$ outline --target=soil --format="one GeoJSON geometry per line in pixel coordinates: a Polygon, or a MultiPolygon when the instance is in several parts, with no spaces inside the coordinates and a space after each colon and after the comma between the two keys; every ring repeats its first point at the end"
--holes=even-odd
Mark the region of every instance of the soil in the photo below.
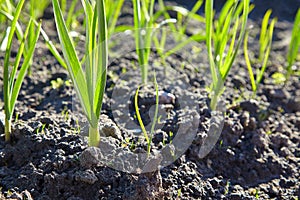
{"type": "MultiPolygon", "coordinates": [[[[165,60],[164,66],[155,48],[150,58],[150,76],[148,85],[142,85],[138,94],[138,107],[147,130],[151,129],[156,103],[156,91],[153,83],[154,71],[157,79],[159,100],[158,109],[161,116],[152,138],[151,153],[147,155],[147,142],[138,124],[134,100],[136,90],[140,80],[136,54],[134,52],[134,42],[128,35],[120,34],[116,36],[119,42],[112,50],[117,56],[110,58],[105,96],[99,126],[101,141],[99,148],[87,146],[87,123],[79,108],[72,85],[68,83],[69,78],[66,70],[61,67],[50,53],[41,39],[37,45],[31,75],[26,77],[18,99],[14,116],[12,140],[9,144],[4,141],[3,124],[0,123],[0,186],[1,190],[0,199],[66,199],[70,200],[89,199],[298,199],[300,195],[300,75],[293,75],[284,86],[271,77],[277,72],[284,72],[285,60],[292,23],[287,21],[293,18],[294,11],[287,18],[286,9],[280,10],[280,4],[274,4],[280,17],[275,30],[274,43],[270,58],[270,62],[256,96],[252,98],[249,78],[243,56],[240,53],[225,84],[226,89],[219,104],[218,112],[214,112],[209,109],[209,96],[207,91],[210,81],[205,44],[195,42],[165,60]],[[54,80],[59,86],[54,87],[54,80]]],[[[43,24],[50,38],[57,42],[51,7],[48,8],[43,24]]],[[[249,43],[250,52],[258,52],[257,36],[252,33],[249,43]]],[[[126,7],[119,23],[131,22],[130,8],[126,7]]],[[[255,34],[259,31],[259,20],[249,20],[255,34]]],[[[204,26],[191,21],[188,32],[204,26]]],[[[286,6],[292,10],[300,2],[296,0],[286,6]]],[[[4,54],[0,52],[0,65],[3,65],[4,54]]],[[[299,61],[294,66],[300,71],[299,61]]],[[[267,5],[257,10],[265,10],[267,5]]],[[[3,85],[1,76],[0,85],[3,85]]]]}

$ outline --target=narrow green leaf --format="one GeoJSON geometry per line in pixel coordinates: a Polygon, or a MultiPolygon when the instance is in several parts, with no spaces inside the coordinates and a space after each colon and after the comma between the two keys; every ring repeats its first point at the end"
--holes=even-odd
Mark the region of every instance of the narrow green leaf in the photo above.
{"type": "Polygon", "coordinates": [[[150,39],[148,38],[143,37],[144,33],[144,31],[148,31],[144,29],[143,25],[145,25],[145,18],[142,13],[141,3],[140,0],[133,0],[134,16],[135,37],[136,49],[138,56],[138,60],[141,70],[142,76],[142,80],[145,84],[147,81],[147,60],[145,50],[146,46],[145,45],[145,39],[150,39]]]}
{"type": "Polygon", "coordinates": [[[142,12],[141,17],[143,26],[145,26],[145,23],[149,22],[151,20],[150,17],[149,13],[148,12],[148,6],[146,2],[142,0],[140,1],[141,9],[141,14],[142,12]]]}
{"type": "Polygon", "coordinates": [[[193,42],[198,42],[205,41],[206,37],[205,35],[196,34],[196,35],[191,36],[185,40],[184,40],[180,43],[178,44],[174,47],[166,52],[165,55],[167,57],[175,53],[181,49],[188,44],[192,43],[193,42]]]}
{"type": "Polygon", "coordinates": [[[41,33],[45,41],[48,48],[52,54],[58,62],[63,68],[67,69],[67,66],[64,60],[61,56],[52,42],[48,37],[43,29],[41,29],[41,33]]]}
{"type": "Polygon", "coordinates": [[[269,19],[271,15],[272,11],[270,8],[265,14],[262,21],[261,31],[259,41],[260,47],[259,56],[259,60],[261,60],[264,53],[265,49],[267,46],[268,40],[266,39],[267,35],[266,37],[268,27],[269,19]]]}
{"type": "Polygon", "coordinates": [[[72,0],[67,16],[66,24],[67,28],[71,28],[72,22],[73,16],[74,18],[74,13],[78,0],[72,0]]]}
{"type": "Polygon", "coordinates": [[[95,71],[97,76],[95,77],[96,83],[95,82],[96,88],[95,103],[94,108],[97,118],[99,118],[102,102],[105,88],[106,78],[106,70],[108,59],[108,55],[107,34],[107,26],[105,8],[104,0],[97,0],[98,6],[97,8],[98,12],[98,27],[99,39],[98,44],[99,48],[98,57],[98,66],[95,71]]]}
{"type": "Polygon", "coordinates": [[[291,39],[287,56],[288,63],[287,70],[287,80],[292,71],[292,66],[295,61],[296,58],[299,50],[300,44],[300,33],[299,35],[300,29],[300,8],[299,8],[296,15],[294,22],[294,23],[292,31],[291,39]]]}
{"type": "MultiPolygon", "coordinates": [[[[159,99],[159,95],[158,90],[159,90],[156,78],[156,75],[154,71],[154,83],[156,94],[155,101],[156,99],[155,108],[155,112],[153,118],[153,120],[150,133],[152,139],[152,136],[155,130],[155,126],[157,122],[158,116],[159,99]]],[[[150,140],[151,142],[151,139],[150,140]]]]}
{"type": "MultiPolygon", "coordinates": [[[[162,15],[164,15],[165,19],[167,20],[171,19],[170,14],[169,16],[168,10],[172,10],[175,11],[175,7],[174,9],[170,8],[167,8],[165,5],[163,0],[158,0],[159,6],[160,6],[160,10],[154,14],[153,19],[153,21],[155,21],[162,15]]],[[[174,24],[173,23],[169,23],[169,26],[173,32],[176,32],[176,28],[174,24]]]]}
{"type": "MultiPolygon", "coordinates": [[[[230,36],[229,35],[229,34],[232,18],[233,9],[231,9],[228,14],[228,16],[225,20],[223,25],[222,23],[222,29],[220,33],[216,36],[219,36],[216,42],[215,51],[215,60],[217,61],[217,65],[219,68],[220,71],[223,65],[223,57],[225,54],[225,49],[227,45],[230,36]]],[[[230,53],[229,51],[228,53],[230,53]]],[[[221,70],[220,72],[222,72],[221,70]]]]}
{"type": "Polygon", "coordinates": [[[203,0],[198,0],[193,7],[186,17],[185,23],[184,23],[182,32],[185,33],[188,25],[188,23],[191,18],[196,19],[201,22],[205,22],[205,19],[201,16],[196,14],[202,5],[203,4],[203,0]]]}
{"type": "Polygon", "coordinates": [[[85,70],[86,80],[88,92],[89,102],[91,106],[90,109],[91,115],[92,113],[91,120],[94,127],[98,123],[97,119],[94,115],[94,100],[95,86],[95,82],[94,77],[96,76],[94,67],[96,64],[96,57],[98,49],[98,47],[96,47],[97,37],[97,30],[96,25],[97,27],[97,9],[96,7],[93,9],[90,3],[86,0],[85,0],[85,4],[86,6],[89,10],[86,14],[86,18],[88,22],[87,24],[86,22],[86,43],[85,64],[85,70]]]}
{"type": "MultiPolygon", "coordinates": [[[[17,99],[21,86],[27,71],[30,65],[30,62],[33,56],[36,44],[40,35],[41,23],[39,23],[36,33],[34,37],[30,43],[30,47],[22,65],[16,80],[12,94],[11,99],[10,110],[13,111],[14,109],[15,103],[17,99]]],[[[30,24],[29,25],[30,27],[30,24]]]]}
{"type": "Polygon", "coordinates": [[[123,32],[127,30],[133,30],[135,29],[131,26],[125,25],[122,25],[115,27],[114,32],[116,33],[123,32]]]}
{"type": "Polygon", "coordinates": [[[62,13],[66,13],[67,4],[67,0],[61,0],[61,5],[60,5],[62,12],[62,13]]]}
{"type": "Polygon", "coordinates": [[[246,63],[246,64],[248,71],[251,83],[252,89],[255,93],[256,91],[256,84],[252,68],[251,63],[249,58],[248,49],[248,34],[249,36],[248,32],[245,33],[244,44],[244,55],[246,63]]]}
{"type": "Polygon", "coordinates": [[[161,39],[159,47],[160,50],[161,48],[164,52],[164,48],[166,43],[167,37],[167,33],[166,29],[162,29],[161,39]]]}
{"type": "Polygon", "coordinates": [[[213,1],[211,0],[206,0],[205,7],[206,28],[206,42],[209,59],[210,69],[214,86],[216,86],[218,81],[218,77],[216,69],[215,64],[213,57],[212,48],[212,41],[213,23],[213,1]]]}
{"type": "MultiPolygon", "coordinates": [[[[235,22],[233,27],[232,30],[233,33],[230,39],[231,39],[231,42],[228,51],[227,55],[225,57],[224,65],[223,62],[220,71],[221,75],[223,79],[224,82],[226,78],[226,73],[228,73],[232,65],[231,60],[234,59],[235,54],[234,54],[236,49],[235,44],[236,46],[236,39],[238,32],[238,28],[240,23],[240,19],[237,19],[235,22]]],[[[228,42],[227,40],[226,44],[228,42]]]]}
{"type": "Polygon", "coordinates": [[[138,102],[138,100],[139,86],[136,91],[136,93],[134,99],[135,106],[136,116],[138,120],[139,124],[141,128],[147,143],[149,143],[149,138],[143,122],[139,111],[138,102]]]}
{"type": "Polygon", "coordinates": [[[237,54],[242,41],[244,41],[243,40],[245,33],[247,22],[249,12],[249,8],[250,0],[244,0],[243,3],[243,10],[242,21],[242,25],[241,27],[239,36],[235,50],[234,50],[230,60],[226,63],[224,63],[228,66],[224,68],[226,69],[225,70],[223,74],[222,72],[222,79],[225,80],[232,66],[237,54]]]}
{"type": "MultiPolygon", "coordinates": [[[[17,21],[16,26],[16,33],[18,40],[22,40],[23,36],[23,32],[21,27],[17,21]]],[[[15,17],[3,10],[0,10],[0,14],[4,15],[5,17],[11,21],[13,21],[14,18],[15,17]]]]}
{"type": "Polygon", "coordinates": [[[116,3],[115,7],[114,8],[113,13],[114,13],[112,18],[107,22],[109,22],[108,35],[111,36],[111,35],[115,30],[116,24],[121,11],[121,9],[124,3],[124,0],[118,0],[116,3]]]}
{"type": "Polygon", "coordinates": [[[11,27],[9,25],[6,29],[4,36],[1,42],[0,43],[0,51],[5,51],[6,49],[6,48],[8,41],[8,37],[10,30],[11,27]]]}
{"type": "Polygon", "coordinates": [[[228,15],[228,13],[232,13],[232,7],[234,6],[235,0],[228,0],[222,8],[221,12],[220,13],[219,18],[217,22],[218,23],[217,28],[219,31],[216,31],[216,32],[218,35],[220,31],[221,33],[221,31],[223,27],[224,22],[227,18],[228,16],[231,17],[233,16],[228,15]]]}
{"type": "MultiPolygon", "coordinates": [[[[31,18],[26,29],[24,33],[24,35],[18,50],[16,58],[14,64],[13,68],[10,74],[10,88],[11,92],[10,92],[12,95],[12,91],[14,87],[14,82],[16,73],[19,66],[22,55],[24,50],[25,44],[25,42],[27,38],[28,34],[32,24],[33,24],[32,18],[31,18]]],[[[34,39],[33,37],[32,40],[34,39]]],[[[26,54],[25,56],[27,56],[26,54]]]]}
{"type": "Polygon", "coordinates": [[[4,91],[4,97],[5,111],[6,119],[10,120],[12,115],[12,112],[11,107],[12,103],[10,99],[11,93],[10,95],[10,91],[9,84],[10,86],[9,75],[9,60],[11,53],[11,48],[12,44],[13,36],[15,32],[17,22],[21,12],[22,8],[24,4],[24,0],[20,0],[16,8],[16,9],[13,20],[12,21],[11,27],[8,38],[8,43],[6,49],[4,61],[3,83],[4,91]]]}
{"type": "Polygon", "coordinates": [[[275,26],[275,24],[277,20],[275,17],[271,22],[268,31],[267,29],[266,39],[264,40],[267,40],[268,44],[264,53],[264,57],[262,67],[259,74],[258,75],[256,82],[258,84],[260,83],[263,77],[263,75],[266,69],[268,60],[269,60],[269,56],[271,51],[273,35],[273,31],[275,26]]]}
{"type": "Polygon", "coordinates": [[[60,7],[58,1],[59,0],[52,0],[55,20],[58,32],[58,35],[62,46],[62,50],[65,58],[66,60],[67,67],[76,91],[85,114],[89,121],[91,122],[91,111],[90,113],[91,107],[89,100],[88,91],[85,77],[83,72],[79,61],[74,47],[67,30],[60,7]]]}

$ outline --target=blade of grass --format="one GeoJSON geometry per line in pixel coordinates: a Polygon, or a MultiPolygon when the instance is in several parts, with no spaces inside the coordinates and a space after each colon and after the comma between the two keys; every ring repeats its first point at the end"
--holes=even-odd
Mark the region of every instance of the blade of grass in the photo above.
{"type": "Polygon", "coordinates": [[[261,29],[259,44],[260,44],[260,50],[259,55],[258,62],[262,62],[261,67],[261,69],[257,69],[256,72],[256,80],[254,77],[253,71],[249,57],[247,44],[248,42],[248,35],[249,35],[248,31],[246,32],[244,40],[244,55],[246,62],[247,67],[250,78],[253,93],[252,97],[255,97],[259,85],[263,78],[264,73],[266,69],[269,57],[271,50],[273,34],[273,31],[278,18],[273,18],[269,26],[269,18],[271,14],[271,10],[268,10],[266,13],[262,22],[261,29]]]}
{"type": "Polygon", "coordinates": [[[12,89],[14,88],[14,84],[15,76],[17,72],[17,70],[19,66],[20,62],[25,46],[25,41],[28,35],[29,31],[31,27],[32,21],[32,19],[31,18],[26,29],[24,35],[23,40],[22,38],[21,43],[18,50],[14,64],[14,65],[9,77],[10,77],[10,86],[11,90],[10,93],[12,93],[12,89]]]}
{"type": "Polygon", "coordinates": [[[300,43],[300,33],[299,35],[300,29],[300,8],[299,8],[296,15],[294,22],[294,25],[292,31],[291,39],[287,56],[288,65],[287,67],[286,80],[288,80],[290,75],[292,74],[292,67],[294,63],[296,58],[299,51],[300,43]]]}
{"type": "Polygon", "coordinates": [[[232,56],[231,56],[229,61],[227,62],[225,63],[224,71],[222,71],[222,76],[223,80],[225,80],[234,61],[237,55],[239,48],[244,37],[246,28],[249,11],[249,8],[250,0],[244,0],[243,3],[244,9],[243,7],[242,24],[240,33],[235,50],[233,52],[232,56]],[[226,64],[227,63],[227,66],[226,64]]]}
{"type": "Polygon", "coordinates": [[[59,37],[61,42],[62,48],[63,53],[66,60],[67,67],[73,83],[76,91],[79,97],[79,100],[83,108],[85,114],[90,122],[91,122],[91,115],[90,110],[91,106],[89,101],[88,98],[88,90],[86,84],[86,80],[83,72],[72,41],[71,40],[63,18],[63,16],[59,5],[58,0],[53,0],[53,6],[55,19],[59,37]]]}
{"type": "Polygon", "coordinates": [[[262,23],[261,31],[259,41],[260,46],[259,55],[259,61],[263,61],[262,60],[263,55],[268,43],[268,40],[266,40],[267,35],[267,31],[269,19],[271,15],[272,11],[270,8],[265,14],[263,18],[262,23]]]}
{"type": "MultiPolygon", "coordinates": [[[[21,27],[17,21],[16,28],[16,34],[19,41],[22,40],[23,36],[23,32],[21,27]]],[[[15,17],[3,10],[0,10],[0,13],[5,16],[5,17],[11,21],[13,21],[14,18],[15,17]]]]}
{"type": "Polygon", "coordinates": [[[136,115],[138,121],[144,135],[144,139],[145,138],[147,143],[149,144],[149,140],[150,141],[145,127],[139,111],[138,100],[138,96],[140,87],[138,87],[135,94],[134,100],[136,115]]]}
{"type": "MultiPolygon", "coordinates": [[[[86,0],[82,1],[82,2],[86,16],[86,22],[87,20],[86,27],[86,38],[85,49],[87,50],[85,53],[85,75],[88,92],[89,105],[93,105],[94,100],[92,95],[89,94],[94,94],[93,73],[93,66],[95,63],[94,56],[95,58],[95,51],[97,51],[95,48],[96,39],[95,36],[97,33],[96,25],[97,21],[97,14],[95,13],[97,10],[95,7],[93,11],[93,7],[89,4],[88,0],[86,0]]],[[[95,117],[91,116],[91,122],[89,123],[93,124],[94,129],[95,127],[95,117]]],[[[89,107],[91,115],[93,112],[93,107],[91,106],[89,107]]]]}
{"type": "MultiPolygon", "coordinates": [[[[160,7],[160,11],[161,9],[163,16],[164,14],[165,19],[170,20],[168,19],[172,19],[171,18],[165,5],[163,0],[158,0],[159,5],[160,7]]],[[[169,23],[169,27],[170,27],[172,31],[176,31],[176,27],[175,26],[173,23],[169,23]]],[[[155,13],[154,20],[155,20],[162,14],[157,13],[156,15],[155,13]]]]}
{"type": "Polygon", "coordinates": [[[260,84],[261,80],[262,82],[263,75],[266,69],[268,60],[269,60],[269,56],[271,51],[272,41],[273,36],[273,32],[277,18],[274,18],[271,22],[267,32],[266,35],[266,39],[265,39],[267,44],[266,49],[264,52],[264,57],[262,67],[259,74],[258,75],[257,79],[256,84],[260,84]]]}
{"type": "MultiPolygon", "coordinates": [[[[192,18],[194,17],[192,16],[197,16],[197,14],[196,14],[201,7],[203,3],[203,0],[198,0],[193,7],[186,17],[185,23],[183,27],[183,33],[185,33],[188,25],[189,20],[192,18]]],[[[198,21],[202,21],[205,22],[205,21],[202,17],[198,15],[199,16],[198,21]]]]}
{"type": "MultiPolygon", "coordinates": [[[[15,32],[17,21],[19,17],[23,6],[25,1],[24,0],[20,0],[16,8],[16,12],[15,13],[14,18],[12,21],[11,27],[8,38],[8,41],[5,54],[4,63],[4,71],[3,75],[4,85],[3,83],[4,89],[4,101],[6,109],[5,110],[5,114],[7,119],[10,120],[12,113],[11,109],[10,111],[11,106],[10,97],[11,96],[9,86],[9,60],[11,53],[11,49],[13,38],[15,32]]],[[[8,136],[8,141],[10,133],[4,135],[8,136]]]]}
{"type": "Polygon", "coordinates": [[[245,35],[244,42],[244,55],[246,63],[246,65],[248,70],[251,83],[252,89],[255,93],[257,89],[256,87],[256,83],[252,68],[251,63],[249,58],[248,49],[248,34],[249,36],[248,30],[245,35]]]}
{"type": "Polygon", "coordinates": [[[217,74],[218,74],[215,64],[212,51],[212,43],[213,25],[213,1],[209,0],[206,1],[205,10],[206,28],[206,42],[209,59],[209,61],[210,69],[214,86],[215,88],[217,83],[219,78],[217,74]]]}
{"type": "Polygon", "coordinates": [[[23,81],[30,64],[31,59],[32,59],[36,44],[40,34],[41,24],[40,22],[36,31],[35,36],[30,43],[30,47],[27,54],[26,58],[25,58],[23,63],[16,80],[12,94],[11,99],[11,110],[14,110],[15,103],[21,87],[23,81]]]}
{"type": "Polygon", "coordinates": [[[104,4],[103,0],[102,1],[102,3],[99,3],[97,8],[99,13],[98,20],[98,24],[104,26],[104,28],[99,26],[98,25],[99,39],[99,44],[100,50],[98,53],[98,58],[101,58],[99,67],[95,70],[97,75],[97,78],[95,78],[96,82],[95,84],[96,86],[96,93],[98,96],[96,94],[95,98],[95,107],[94,107],[97,118],[99,118],[105,87],[106,79],[108,56],[108,47],[107,43],[108,33],[106,20],[106,16],[104,4]]]}
{"type": "Polygon", "coordinates": [[[43,37],[49,50],[55,58],[63,68],[67,69],[67,65],[64,60],[60,55],[60,54],[52,42],[49,38],[45,31],[41,28],[41,34],[43,37]]]}
{"type": "Polygon", "coordinates": [[[141,35],[142,33],[140,32],[145,32],[142,30],[142,26],[143,20],[142,22],[141,4],[140,0],[133,0],[134,15],[134,19],[135,37],[136,49],[138,56],[138,61],[141,68],[142,78],[142,80],[145,84],[147,81],[147,73],[145,55],[143,51],[144,51],[143,39],[141,35]]]}
{"type": "Polygon", "coordinates": [[[109,24],[108,33],[109,36],[111,36],[115,31],[117,21],[121,11],[121,9],[124,3],[124,0],[118,0],[116,3],[115,7],[114,5],[113,13],[114,13],[109,20],[107,20],[109,24]]]}
{"type": "Polygon", "coordinates": [[[186,45],[191,43],[194,42],[199,42],[204,41],[206,40],[206,36],[204,35],[198,35],[200,34],[191,36],[185,40],[181,42],[171,49],[166,52],[164,56],[167,57],[175,53],[186,46],[186,45]]]}
{"type": "MultiPolygon", "coordinates": [[[[61,65],[62,66],[66,69],[68,69],[67,68],[66,64],[64,60],[60,55],[56,48],[52,42],[49,38],[45,31],[41,27],[41,34],[43,37],[45,41],[48,48],[52,54],[61,65]]],[[[17,38],[21,41],[23,37],[23,32],[21,27],[17,21],[16,28],[16,30],[17,38]]],[[[4,15],[5,17],[11,21],[15,18],[14,17],[8,13],[2,10],[0,10],[0,13],[4,15]]],[[[36,27],[37,25],[38,27],[38,22],[35,20],[33,20],[36,27]]]]}
{"type": "Polygon", "coordinates": [[[75,9],[78,2],[78,0],[72,0],[69,10],[67,14],[67,18],[66,23],[67,28],[70,29],[72,24],[71,25],[72,21],[72,17],[73,19],[75,9]]]}
{"type": "Polygon", "coordinates": [[[35,37],[30,41],[29,40],[30,47],[25,56],[23,53],[28,34],[33,23],[33,21],[31,18],[21,41],[20,47],[18,50],[16,58],[13,65],[13,68],[10,73],[9,61],[11,53],[11,49],[12,45],[13,37],[16,31],[17,23],[20,16],[21,11],[24,4],[24,0],[22,0],[17,4],[15,14],[13,18],[10,31],[8,37],[8,42],[6,48],[4,64],[3,82],[4,98],[5,122],[5,140],[10,142],[11,128],[11,121],[16,102],[22,83],[30,65],[30,62],[32,59],[35,47],[40,33],[41,23],[39,23],[35,37]],[[24,60],[21,66],[18,75],[17,73],[22,55],[24,55],[24,60]]]}
{"type": "Polygon", "coordinates": [[[213,23],[213,4],[212,0],[207,0],[205,4],[206,30],[206,41],[209,60],[210,68],[211,73],[213,82],[212,85],[211,103],[210,104],[212,109],[215,110],[217,105],[217,101],[219,96],[223,91],[223,83],[226,79],[235,59],[242,41],[244,37],[250,7],[249,5],[251,1],[247,0],[240,2],[244,8],[241,10],[238,1],[227,1],[221,12],[219,19],[216,26],[216,30],[214,32],[213,23]],[[214,42],[215,52],[215,56],[213,56],[212,43],[212,39],[214,42]],[[229,50],[225,54],[225,50],[229,41],[230,41],[229,50]],[[240,23],[239,17],[242,11],[242,18],[240,23]],[[236,40],[237,34],[239,30],[239,35],[237,41],[236,40]],[[234,21],[233,28],[231,28],[232,21],[233,23],[234,21]],[[238,28],[241,23],[240,31],[238,28]]]}
{"type": "Polygon", "coordinates": [[[65,14],[66,13],[67,5],[67,0],[61,0],[61,4],[60,5],[62,13],[65,14]]]}
{"type": "Polygon", "coordinates": [[[154,71],[154,85],[156,94],[155,99],[155,114],[154,112],[153,120],[151,128],[149,141],[147,150],[148,154],[149,155],[150,155],[151,145],[151,143],[155,129],[156,124],[158,119],[158,114],[159,100],[158,83],[157,85],[156,75],[154,71]]]}
{"type": "Polygon", "coordinates": [[[7,49],[6,48],[8,41],[8,37],[10,30],[11,27],[9,25],[6,30],[3,38],[1,42],[0,43],[0,51],[4,51],[3,52],[7,49]]]}
{"type": "Polygon", "coordinates": [[[69,73],[74,84],[76,92],[79,98],[80,103],[89,122],[89,146],[98,146],[100,141],[100,135],[98,129],[98,120],[99,120],[106,80],[106,71],[108,55],[107,52],[107,29],[105,9],[105,5],[104,0],[96,0],[95,4],[91,4],[88,0],[81,0],[85,14],[86,36],[87,39],[85,46],[86,53],[83,59],[86,68],[84,73],[82,64],[80,63],[64,20],[57,0],[52,0],[55,19],[59,37],[69,73]]]}

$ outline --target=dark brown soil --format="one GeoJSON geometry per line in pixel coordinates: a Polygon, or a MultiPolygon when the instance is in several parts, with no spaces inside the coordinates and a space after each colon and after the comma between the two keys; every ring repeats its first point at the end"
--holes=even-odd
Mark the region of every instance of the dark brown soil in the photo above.
{"type": "MultiPolygon", "coordinates": [[[[37,46],[31,76],[26,77],[19,96],[14,117],[12,143],[4,143],[3,126],[0,122],[0,186],[2,190],[1,199],[125,199],[298,199],[300,195],[300,80],[299,75],[292,76],[286,85],[277,84],[271,76],[276,72],[284,72],[285,58],[292,24],[284,20],[292,20],[298,0],[289,1],[286,5],[291,11],[286,15],[286,9],[280,10],[281,4],[273,4],[275,14],[282,15],[284,19],[277,22],[270,62],[256,97],[251,99],[251,88],[242,53],[239,55],[225,84],[226,88],[220,105],[226,104],[218,113],[210,111],[207,89],[210,83],[205,43],[194,43],[166,59],[167,75],[155,49],[150,58],[151,73],[155,70],[159,89],[159,109],[162,113],[162,125],[158,125],[152,139],[151,157],[145,157],[147,145],[138,125],[133,100],[139,80],[139,70],[132,65],[137,63],[137,58],[134,52],[134,42],[127,36],[122,34],[115,36],[121,41],[128,41],[117,52],[117,58],[110,58],[106,91],[100,123],[102,138],[99,148],[88,148],[86,135],[87,127],[84,116],[77,112],[78,106],[72,86],[64,82],[57,88],[53,88],[51,81],[60,79],[68,81],[68,74],[51,55],[41,39],[37,46]],[[170,159],[170,151],[174,147],[175,159],[170,159]],[[211,137],[213,126],[216,130],[216,137],[211,137]],[[160,166],[158,172],[153,170],[160,166]],[[222,110],[225,117],[221,118],[222,110]]],[[[151,123],[155,106],[155,91],[152,84],[141,87],[138,102],[143,120],[146,126],[151,123]]],[[[57,41],[53,19],[49,8],[45,28],[50,37],[57,41]]],[[[254,53],[258,51],[257,38],[252,36],[249,50],[254,53]]],[[[254,26],[253,33],[258,32],[258,21],[250,21],[254,26]]],[[[125,15],[120,21],[125,23],[132,19],[125,15]]],[[[191,23],[190,31],[202,25],[191,23]]],[[[0,65],[3,65],[4,56],[0,52],[0,65]]],[[[259,11],[268,7],[257,6],[259,11]]],[[[300,70],[299,61],[295,66],[300,70]]]]}

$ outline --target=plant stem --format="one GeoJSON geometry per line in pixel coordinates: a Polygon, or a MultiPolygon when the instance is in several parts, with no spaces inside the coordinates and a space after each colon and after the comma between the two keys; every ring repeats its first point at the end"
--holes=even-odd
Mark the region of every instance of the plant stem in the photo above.
{"type": "Polygon", "coordinates": [[[213,88],[213,97],[212,95],[210,106],[212,110],[216,110],[219,97],[221,95],[223,87],[222,88],[223,83],[222,79],[219,79],[217,82],[217,84],[215,88],[213,88]]]}
{"type": "Polygon", "coordinates": [[[145,63],[140,64],[142,73],[142,83],[145,84],[148,82],[148,63],[147,58],[145,61],[145,58],[143,62],[145,63]]]}
{"type": "Polygon", "coordinates": [[[156,78],[156,75],[154,71],[154,83],[156,94],[156,99],[155,97],[156,102],[155,107],[155,111],[152,124],[150,134],[150,138],[148,142],[148,146],[147,151],[148,157],[150,154],[151,147],[151,143],[153,136],[153,135],[155,131],[155,126],[158,120],[158,115],[159,101],[158,86],[156,78]]]}
{"type": "Polygon", "coordinates": [[[98,129],[98,127],[95,128],[90,125],[89,128],[89,146],[91,146],[98,147],[98,146],[100,142],[100,135],[98,129]]]}
{"type": "Polygon", "coordinates": [[[9,119],[5,118],[5,141],[8,142],[10,141],[11,129],[11,119],[9,119]]]}

